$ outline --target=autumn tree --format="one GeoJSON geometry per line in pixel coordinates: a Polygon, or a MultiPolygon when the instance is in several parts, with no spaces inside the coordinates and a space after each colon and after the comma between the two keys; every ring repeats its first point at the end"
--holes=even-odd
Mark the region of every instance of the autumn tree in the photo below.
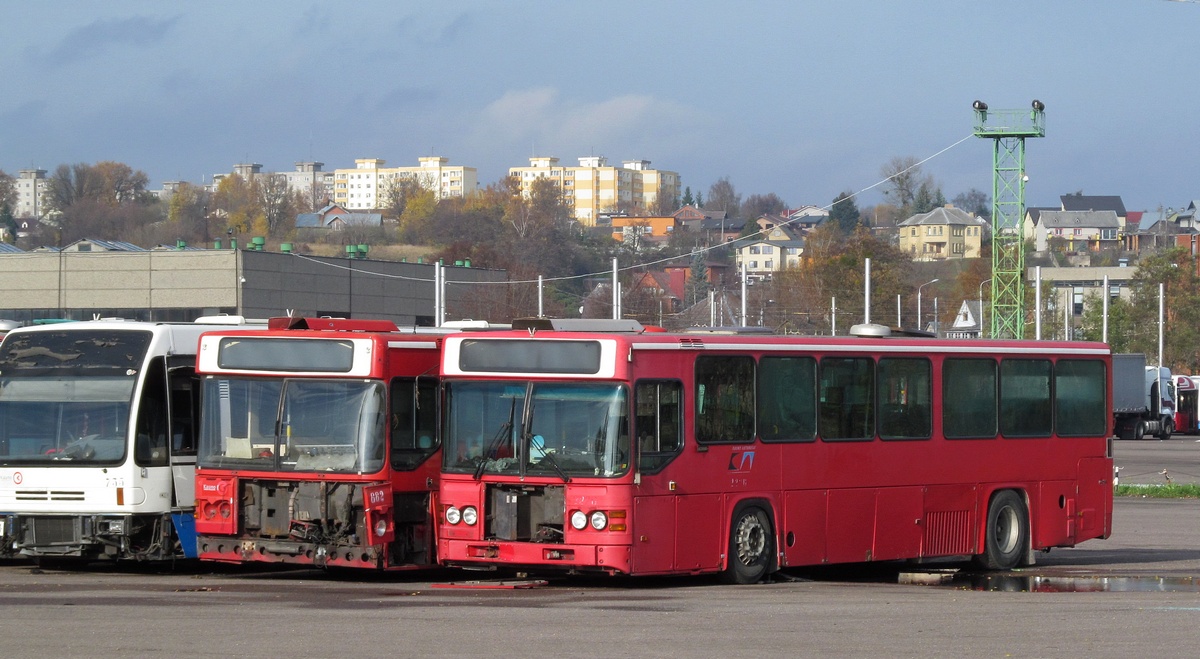
{"type": "Polygon", "coordinates": [[[1131,299],[1134,315],[1137,320],[1130,344],[1134,351],[1157,357],[1159,293],[1159,284],[1162,284],[1165,315],[1164,328],[1163,365],[1182,372],[1197,372],[1200,368],[1200,280],[1196,273],[1196,263],[1186,248],[1176,247],[1141,259],[1131,283],[1132,293],[1131,299]]]}
{"type": "Polygon", "coordinates": [[[74,165],[60,165],[49,180],[48,191],[49,221],[54,224],[59,243],[64,244],[86,237],[105,239],[129,239],[132,233],[161,218],[153,196],[147,192],[148,178],[144,172],[135,170],[122,163],[103,161],[92,165],[78,163],[74,165]]]}
{"type": "Polygon", "coordinates": [[[379,197],[380,208],[390,210],[393,216],[399,219],[404,215],[409,201],[424,192],[432,192],[436,189],[428,182],[414,176],[401,176],[387,180],[382,186],[379,197]]]}
{"type": "Polygon", "coordinates": [[[296,200],[284,176],[276,173],[255,177],[251,187],[264,226],[256,228],[256,234],[261,227],[261,234],[274,237],[284,237],[295,227],[296,200]]]}
{"type": "Polygon", "coordinates": [[[839,332],[843,332],[849,323],[861,322],[864,315],[863,297],[866,257],[871,259],[872,318],[881,318],[886,304],[897,296],[911,293],[910,274],[912,263],[900,250],[859,224],[852,234],[846,234],[831,221],[808,233],[804,254],[799,266],[776,273],[771,283],[770,299],[776,300],[770,311],[771,324],[784,331],[827,333],[831,325],[831,299],[837,298],[839,332]]]}
{"type": "Polygon", "coordinates": [[[983,219],[990,220],[992,211],[991,206],[991,201],[989,195],[975,188],[972,188],[966,192],[957,195],[951,200],[954,206],[983,219]]]}
{"type": "Polygon", "coordinates": [[[741,210],[747,220],[752,220],[765,215],[780,215],[787,211],[787,205],[775,192],[765,194],[752,194],[742,203],[741,210]]]}
{"type": "Polygon", "coordinates": [[[737,193],[735,188],[728,177],[723,177],[710,186],[707,199],[703,207],[708,210],[724,211],[732,218],[741,218],[741,195],[737,193]]]}
{"type": "Polygon", "coordinates": [[[168,222],[179,237],[190,242],[208,243],[215,232],[208,224],[210,215],[208,206],[211,200],[211,194],[204,188],[183,182],[169,199],[167,216],[168,222]]]}
{"type": "Polygon", "coordinates": [[[253,185],[237,174],[230,174],[221,179],[212,198],[212,210],[225,219],[226,228],[235,234],[248,234],[257,226],[265,226],[265,221],[258,203],[253,185]]]}
{"type": "Polygon", "coordinates": [[[887,181],[884,191],[885,198],[899,209],[901,218],[905,218],[914,214],[914,203],[923,185],[927,186],[926,194],[932,199],[936,187],[931,178],[923,173],[919,161],[910,155],[906,157],[895,157],[881,168],[881,174],[887,181]]]}

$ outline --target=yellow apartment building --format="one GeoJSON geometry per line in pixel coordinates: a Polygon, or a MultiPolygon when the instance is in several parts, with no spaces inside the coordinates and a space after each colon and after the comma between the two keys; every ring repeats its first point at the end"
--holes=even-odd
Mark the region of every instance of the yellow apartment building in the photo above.
{"type": "Polygon", "coordinates": [[[532,157],[528,167],[511,167],[508,174],[518,178],[523,192],[528,193],[534,181],[541,178],[549,178],[557,182],[573,205],[575,219],[587,226],[594,226],[600,213],[623,211],[641,215],[659,211],[660,199],[672,206],[680,193],[680,178],[677,172],[651,169],[649,160],[625,160],[620,167],[610,166],[602,155],[578,158],[579,166],[561,165],[557,157],[532,157]]]}
{"type": "Polygon", "coordinates": [[[935,261],[951,259],[980,257],[983,233],[991,229],[986,222],[960,209],[948,205],[929,212],[912,216],[897,225],[899,236],[899,247],[915,261],[935,261]]]}

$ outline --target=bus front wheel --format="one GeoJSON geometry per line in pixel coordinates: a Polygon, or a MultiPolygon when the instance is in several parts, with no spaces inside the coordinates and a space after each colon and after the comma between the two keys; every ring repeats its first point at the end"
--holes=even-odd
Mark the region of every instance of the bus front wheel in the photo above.
{"type": "Polygon", "coordinates": [[[730,531],[729,552],[726,568],[722,575],[725,582],[736,584],[752,584],[761,581],[766,575],[770,567],[774,544],[770,520],[765,511],[758,507],[748,506],[741,509],[734,516],[730,531]]]}
{"type": "Polygon", "coordinates": [[[986,570],[1010,570],[1020,565],[1029,541],[1029,524],[1028,513],[1022,497],[1014,490],[1003,490],[994,496],[989,506],[987,515],[984,553],[975,557],[976,564],[986,570]]]}

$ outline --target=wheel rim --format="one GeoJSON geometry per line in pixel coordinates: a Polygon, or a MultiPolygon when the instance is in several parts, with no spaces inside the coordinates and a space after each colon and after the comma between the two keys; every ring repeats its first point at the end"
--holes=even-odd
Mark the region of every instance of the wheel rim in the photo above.
{"type": "Polygon", "coordinates": [[[744,565],[748,566],[753,565],[761,561],[765,555],[767,540],[767,531],[759,516],[755,514],[748,514],[740,520],[735,537],[735,547],[738,560],[744,565]]]}
{"type": "Polygon", "coordinates": [[[1020,527],[1016,511],[1011,506],[1005,506],[998,511],[993,529],[993,538],[996,546],[1000,553],[1008,554],[1016,550],[1019,539],[1020,527]]]}

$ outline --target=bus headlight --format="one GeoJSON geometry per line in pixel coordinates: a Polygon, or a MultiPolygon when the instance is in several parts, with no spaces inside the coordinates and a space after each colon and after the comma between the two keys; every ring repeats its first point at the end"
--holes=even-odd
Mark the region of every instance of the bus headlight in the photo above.
{"type": "Polygon", "coordinates": [[[583,530],[588,525],[588,517],[583,511],[577,510],[572,512],[570,520],[573,528],[577,530],[583,530]]]}
{"type": "Polygon", "coordinates": [[[608,519],[607,515],[602,511],[596,511],[591,514],[590,521],[592,527],[596,530],[603,530],[607,527],[608,519]]]}
{"type": "Polygon", "coordinates": [[[461,518],[466,525],[473,526],[478,522],[478,516],[477,509],[472,506],[466,506],[462,511],[461,518]]]}
{"type": "Polygon", "coordinates": [[[453,506],[451,506],[446,509],[445,517],[447,522],[452,525],[455,525],[459,524],[462,518],[462,514],[460,510],[453,506]]]}
{"type": "Polygon", "coordinates": [[[388,528],[388,524],[386,519],[380,519],[376,521],[374,529],[376,536],[382,537],[387,534],[388,528]]]}

